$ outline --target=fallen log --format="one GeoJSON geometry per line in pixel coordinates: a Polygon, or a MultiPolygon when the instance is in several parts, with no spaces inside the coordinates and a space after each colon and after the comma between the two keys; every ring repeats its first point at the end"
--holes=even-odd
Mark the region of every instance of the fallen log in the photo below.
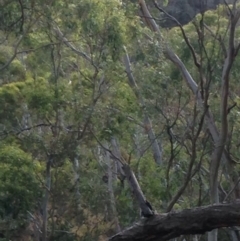
{"type": "Polygon", "coordinates": [[[213,205],[184,210],[179,212],[172,212],[165,214],[157,214],[149,218],[143,218],[138,222],[132,226],[113,236],[108,241],[161,241],[167,240],[178,237],[181,235],[200,234],[210,231],[217,228],[236,226],[240,226],[240,201],[234,203],[213,205]]]}

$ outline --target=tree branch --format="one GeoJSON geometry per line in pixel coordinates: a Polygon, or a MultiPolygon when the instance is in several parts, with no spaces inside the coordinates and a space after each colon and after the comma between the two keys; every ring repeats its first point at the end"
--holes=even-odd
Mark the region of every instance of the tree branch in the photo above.
{"type": "Polygon", "coordinates": [[[154,130],[153,129],[151,120],[148,115],[146,105],[144,100],[138,87],[132,72],[130,60],[128,54],[126,47],[124,47],[124,50],[125,54],[123,60],[125,66],[125,70],[127,74],[129,86],[130,86],[139,102],[141,108],[142,108],[144,116],[144,121],[145,129],[148,135],[148,138],[151,144],[153,155],[155,161],[158,165],[162,164],[163,154],[161,148],[161,142],[159,146],[159,144],[155,136],[154,130]]]}
{"type": "Polygon", "coordinates": [[[181,236],[179,235],[202,234],[212,230],[218,228],[234,226],[240,226],[240,202],[236,203],[228,204],[222,204],[202,207],[191,209],[187,209],[179,212],[175,212],[161,215],[156,215],[146,220],[141,220],[136,224],[117,234],[110,238],[109,241],[155,241],[160,240],[162,241],[171,239],[181,236]]]}
{"type": "Polygon", "coordinates": [[[70,42],[65,36],[64,38],[64,34],[63,34],[58,26],[56,26],[53,28],[55,32],[58,36],[64,43],[67,46],[74,52],[78,55],[82,57],[88,61],[88,62],[92,63],[92,59],[84,52],[78,49],[72,44],[70,42]]]}
{"type": "Polygon", "coordinates": [[[183,28],[183,27],[178,20],[161,8],[159,6],[155,0],[154,0],[154,4],[157,9],[161,12],[162,12],[174,22],[176,23],[176,24],[180,29],[182,33],[183,39],[184,37],[185,42],[189,48],[193,58],[195,64],[197,68],[200,68],[200,64],[197,58],[197,57],[196,53],[187,36],[183,28]]]}

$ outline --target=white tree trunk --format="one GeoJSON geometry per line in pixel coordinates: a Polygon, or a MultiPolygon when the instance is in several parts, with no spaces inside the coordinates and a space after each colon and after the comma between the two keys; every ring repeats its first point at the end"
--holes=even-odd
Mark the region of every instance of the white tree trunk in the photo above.
{"type": "Polygon", "coordinates": [[[76,196],[76,199],[78,210],[82,209],[81,208],[81,201],[80,199],[81,197],[79,185],[80,180],[79,169],[79,161],[77,156],[76,156],[73,161],[73,165],[74,179],[74,183],[76,194],[75,192],[76,196]]]}
{"type": "Polygon", "coordinates": [[[110,158],[112,158],[114,162],[113,164],[115,173],[112,175],[116,175],[118,174],[121,180],[124,180],[125,176],[124,172],[121,165],[118,160],[122,158],[121,155],[120,149],[116,138],[114,136],[111,138],[111,142],[113,157],[110,158]]]}
{"type": "MultiPolygon", "coordinates": [[[[112,216],[113,221],[115,226],[115,230],[116,232],[120,232],[121,230],[119,223],[116,206],[115,196],[114,194],[113,181],[114,183],[113,174],[113,169],[115,162],[114,160],[112,163],[109,152],[107,151],[106,150],[105,155],[106,163],[108,167],[108,191],[110,198],[110,204],[112,216]]],[[[105,148],[109,149],[109,148],[108,144],[105,144],[105,148]]]]}

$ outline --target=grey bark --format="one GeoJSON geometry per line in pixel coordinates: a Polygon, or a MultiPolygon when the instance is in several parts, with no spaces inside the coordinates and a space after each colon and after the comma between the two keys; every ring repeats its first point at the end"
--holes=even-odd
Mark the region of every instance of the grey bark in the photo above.
{"type": "Polygon", "coordinates": [[[235,51],[234,38],[236,25],[239,19],[240,15],[240,10],[236,10],[228,14],[233,14],[230,19],[230,29],[228,47],[227,54],[226,58],[224,62],[222,74],[221,95],[220,114],[221,112],[221,123],[220,134],[218,139],[215,143],[215,147],[211,163],[210,173],[211,195],[211,202],[215,203],[219,202],[218,197],[218,171],[220,164],[221,157],[224,155],[224,149],[227,138],[228,132],[228,118],[227,120],[228,112],[228,101],[229,89],[230,73],[235,57],[234,58],[235,51]]]}
{"type": "MultiPolygon", "coordinates": [[[[211,111],[207,108],[206,119],[205,117],[206,123],[213,139],[214,140],[215,148],[212,159],[210,169],[210,176],[211,198],[212,203],[219,203],[218,190],[218,172],[220,163],[222,156],[227,164],[229,161],[225,151],[224,153],[224,148],[227,135],[227,117],[228,81],[229,75],[233,61],[234,49],[234,34],[235,26],[231,25],[230,33],[228,54],[225,60],[224,65],[222,76],[222,97],[221,108],[222,124],[220,132],[220,136],[217,130],[211,111]]],[[[185,66],[176,54],[167,46],[165,47],[164,53],[166,57],[175,64],[182,74],[182,75],[190,88],[197,97],[198,102],[200,106],[204,107],[203,100],[201,96],[197,85],[188,71],[185,66]]],[[[160,34],[160,30],[155,21],[152,17],[147,8],[146,4],[144,0],[139,0],[139,3],[145,16],[148,18],[147,22],[152,30],[160,34]]],[[[217,239],[217,230],[212,231],[214,232],[209,233],[209,240],[213,241],[217,239]]],[[[234,15],[234,24],[236,24],[239,17],[239,13],[238,11],[235,17],[234,15]]]]}
{"type": "MultiPolygon", "coordinates": [[[[121,230],[118,218],[116,204],[114,191],[113,184],[114,178],[113,171],[113,167],[116,161],[111,161],[109,152],[105,152],[106,164],[107,162],[108,170],[108,191],[110,198],[110,204],[112,216],[113,222],[114,220],[115,230],[118,232],[122,231],[121,230]]],[[[108,146],[106,143],[105,146],[108,150],[108,146]]]]}
{"type": "Polygon", "coordinates": [[[140,143],[140,134],[141,132],[137,126],[137,128],[135,134],[133,138],[134,146],[136,154],[136,156],[138,160],[137,171],[136,170],[138,180],[141,180],[142,178],[142,176],[140,170],[140,160],[143,154],[142,149],[140,143]]]}
{"type": "Polygon", "coordinates": [[[142,191],[134,174],[129,166],[130,165],[124,164],[123,163],[123,167],[122,167],[124,171],[128,182],[131,189],[133,193],[135,198],[139,205],[143,216],[150,216],[154,215],[154,213],[149,207],[146,203],[146,199],[142,191]]]}
{"type": "Polygon", "coordinates": [[[230,236],[232,239],[232,241],[239,241],[240,240],[239,237],[240,239],[239,235],[239,231],[236,227],[235,230],[231,229],[229,230],[230,236]]]}
{"type": "Polygon", "coordinates": [[[29,226],[32,226],[33,232],[32,230],[33,241],[41,241],[41,237],[42,231],[41,232],[42,224],[42,218],[41,220],[42,216],[37,212],[36,211],[35,215],[28,211],[27,211],[29,218],[30,223],[29,226]],[[41,218],[38,217],[40,216],[41,218]]]}
{"type": "Polygon", "coordinates": [[[198,236],[196,235],[193,236],[193,241],[198,241],[198,236]]]}
{"type": "Polygon", "coordinates": [[[30,115],[27,104],[25,102],[22,106],[23,114],[22,119],[22,123],[21,123],[23,128],[25,128],[25,129],[29,127],[30,126],[32,126],[31,116],[30,115]]]}
{"type": "Polygon", "coordinates": [[[122,169],[127,180],[131,190],[134,197],[138,203],[141,210],[142,215],[146,217],[146,216],[150,216],[154,215],[154,213],[152,209],[150,208],[144,195],[136,178],[130,167],[121,156],[119,157],[114,155],[114,153],[106,147],[108,146],[103,146],[104,149],[111,154],[112,157],[118,162],[122,169]]]}
{"type": "MultiPolygon", "coordinates": [[[[231,68],[233,61],[233,56],[235,51],[234,46],[234,36],[235,26],[239,18],[239,11],[236,11],[236,14],[231,21],[233,22],[234,26],[231,27],[230,31],[229,46],[227,56],[225,60],[224,65],[222,76],[222,99],[221,108],[222,124],[220,136],[217,130],[213,116],[209,108],[207,110],[205,119],[207,126],[214,141],[215,146],[215,150],[213,154],[211,165],[211,182],[210,180],[212,193],[211,198],[214,202],[218,202],[218,171],[220,163],[221,157],[223,157],[225,163],[231,166],[229,158],[224,150],[225,143],[227,134],[227,107],[228,85],[228,79],[231,68]]],[[[197,96],[198,104],[204,108],[203,100],[200,94],[199,89],[196,83],[188,71],[185,66],[176,54],[167,46],[164,51],[166,58],[173,62],[180,71],[186,82],[193,93],[197,96]]],[[[139,0],[141,6],[145,16],[150,19],[147,23],[151,24],[151,29],[156,32],[160,32],[159,28],[152,17],[148,10],[146,6],[145,1],[139,0]]]]}
{"type": "MultiPolygon", "coordinates": [[[[240,16],[240,11],[236,11],[235,15],[231,16],[230,21],[230,29],[227,56],[224,62],[222,74],[221,95],[220,114],[221,112],[221,124],[219,137],[217,142],[215,142],[215,146],[211,162],[210,169],[210,180],[211,200],[212,204],[215,203],[219,203],[218,184],[219,186],[218,175],[221,159],[224,153],[225,144],[227,140],[228,130],[228,99],[229,91],[230,73],[234,60],[235,48],[234,44],[235,28],[240,16]]],[[[218,241],[218,235],[217,230],[213,230],[212,232],[208,234],[208,241],[218,241]]],[[[228,13],[231,15],[232,13],[234,14],[234,6],[233,11],[228,13]]]]}
{"type": "Polygon", "coordinates": [[[64,35],[61,31],[59,27],[57,26],[56,25],[53,29],[57,35],[64,44],[68,47],[74,52],[78,55],[82,57],[88,61],[88,62],[92,63],[92,59],[84,52],[83,51],[76,48],[64,35]]]}
{"type": "MultiPolygon", "coordinates": [[[[189,72],[186,67],[178,56],[167,46],[164,50],[164,54],[166,58],[170,60],[180,71],[181,72],[184,79],[189,87],[197,98],[198,103],[201,107],[205,107],[203,105],[203,100],[199,91],[198,85],[196,83],[189,72]]],[[[209,108],[206,112],[206,120],[208,128],[215,143],[216,141],[217,143],[219,136],[219,134],[217,129],[215,123],[213,116],[209,108]]],[[[150,19],[149,21],[152,26],[153,31],[158,32],[160,35],[160,31],[158,26],[152,17],[148,10],[146,6],[145,1],[141,0],[139,0],[139,2],[144,12],[144,16],[145,16],[150,19]]]]}
{"type": "Polygon", "coordinates": [[[179,212],[173,212],[165,214],[158,214],[146,220],[142,220],[130,227],[126,229],[110,238],[109,237],[109,241],[146,241],[144,240],[153,241],[163,241],[172,239],[178,237],[182,235],[199,234],[204,234],[204,233],[217,228],[236,226],[240,225],[240,202],[228,204],[221,204],[202,207],[191,209],[184,210],[179,212]]]}
{"type": "Polygon", "coordinates": [[[114,168],[115,172],[116,173],[112,174],[116,176],[118,173],[121,180],[124,180],[125,176],[124,171],[123,171],[121,163],[118,160],[122,159],[121,158],[121,154],[119,146],[117,142],[117,140],[113,135],[111,138],[112,153],[114,154],[110,157],[113,159],[114,163],[114,168]]]}

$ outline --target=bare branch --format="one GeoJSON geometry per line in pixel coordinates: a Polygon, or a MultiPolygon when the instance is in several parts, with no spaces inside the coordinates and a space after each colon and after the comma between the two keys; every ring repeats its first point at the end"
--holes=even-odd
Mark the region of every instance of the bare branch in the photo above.
{"type": "Polygon", "coordinates": [[[78,55],[82,57],[91,63],[92,63],[92,59],[85,53],[82,51],[78,49],[72,44],[70,42],[65,36],[64,38],[64,34],[63,34],[58,26],[56,26],[55,25],[54,30],[58,36],[64,43],[67,46],[71,49],[78,55]]]}
{"type": "Polygon", "coordinates": [[[221,111],[221,125],[219,138],[215,144],[215,148],[212,157],[210,168],[210,177],[211,195],[211,199],[212,203],[218,202],[218,172],[222,155],[224,154],[225,143],[227,139],[228,131],[228,102],[229,92],[230,72],[234,62],[235,58],[234,53],[235,55],[235,50],[234,41],[236,25],[240,17],[240,11],[236,11],[236,13],[232,12],[229,7],[230,19],[230,29],[228,45],[227,56],[224,62],[222,73],[221,96],[220,113],[221,111]]]}
{"type": "Polygon", "coordinates": [[[204,26],[208,31],[214,39],[218,40],[219,43],[221,47],[225,58],[227,57],[227,51],[225,45],[221,36],[218,37],[218,36],[214,34],[210,28],[204,23],[203,24],[204,26]]]}
{"type": "Polygon", "coordinates": [[[194,62],[197,68],[200,68],[200,63],[198,62],[196,54],[193,47],[190,42],[182,26],[178,20],[174,17],[166,12],[166,11],[159,7],[159,6],[155,0],[154,3],[154,4],[157,9],[161,12],[162,12],[177,24],[181,30],[183,37],[186,43],[189,48],[194,60],[194,62]]]}
{"type": "Polygon", "coordinates": [[[234,186],[226,196],[225,195],[224,202],[229,198],[229,197],[232,193],[237,187],[240,181],[240,177],[239,177],[234,186]]]}
{"type": "Polygon", "coordinates": [[[193,138],[191,152],[191,159],[189,164],[188,169],[184,183],[182,185],[178,191],[172,199],[169,204],[166,210],[168,212],[170,212],[172,209],[174,205],[181,196],[187,187],[190,181],[196,173],[196,170],[193,175],[192,171],[193,165],[195,161],[197,156],[196,149],[196,145],[197,139],[202,129],[203,124],[205,115],[206,115],[206,110],[202,115],[198,127],[196,135],[193,138]]]}

